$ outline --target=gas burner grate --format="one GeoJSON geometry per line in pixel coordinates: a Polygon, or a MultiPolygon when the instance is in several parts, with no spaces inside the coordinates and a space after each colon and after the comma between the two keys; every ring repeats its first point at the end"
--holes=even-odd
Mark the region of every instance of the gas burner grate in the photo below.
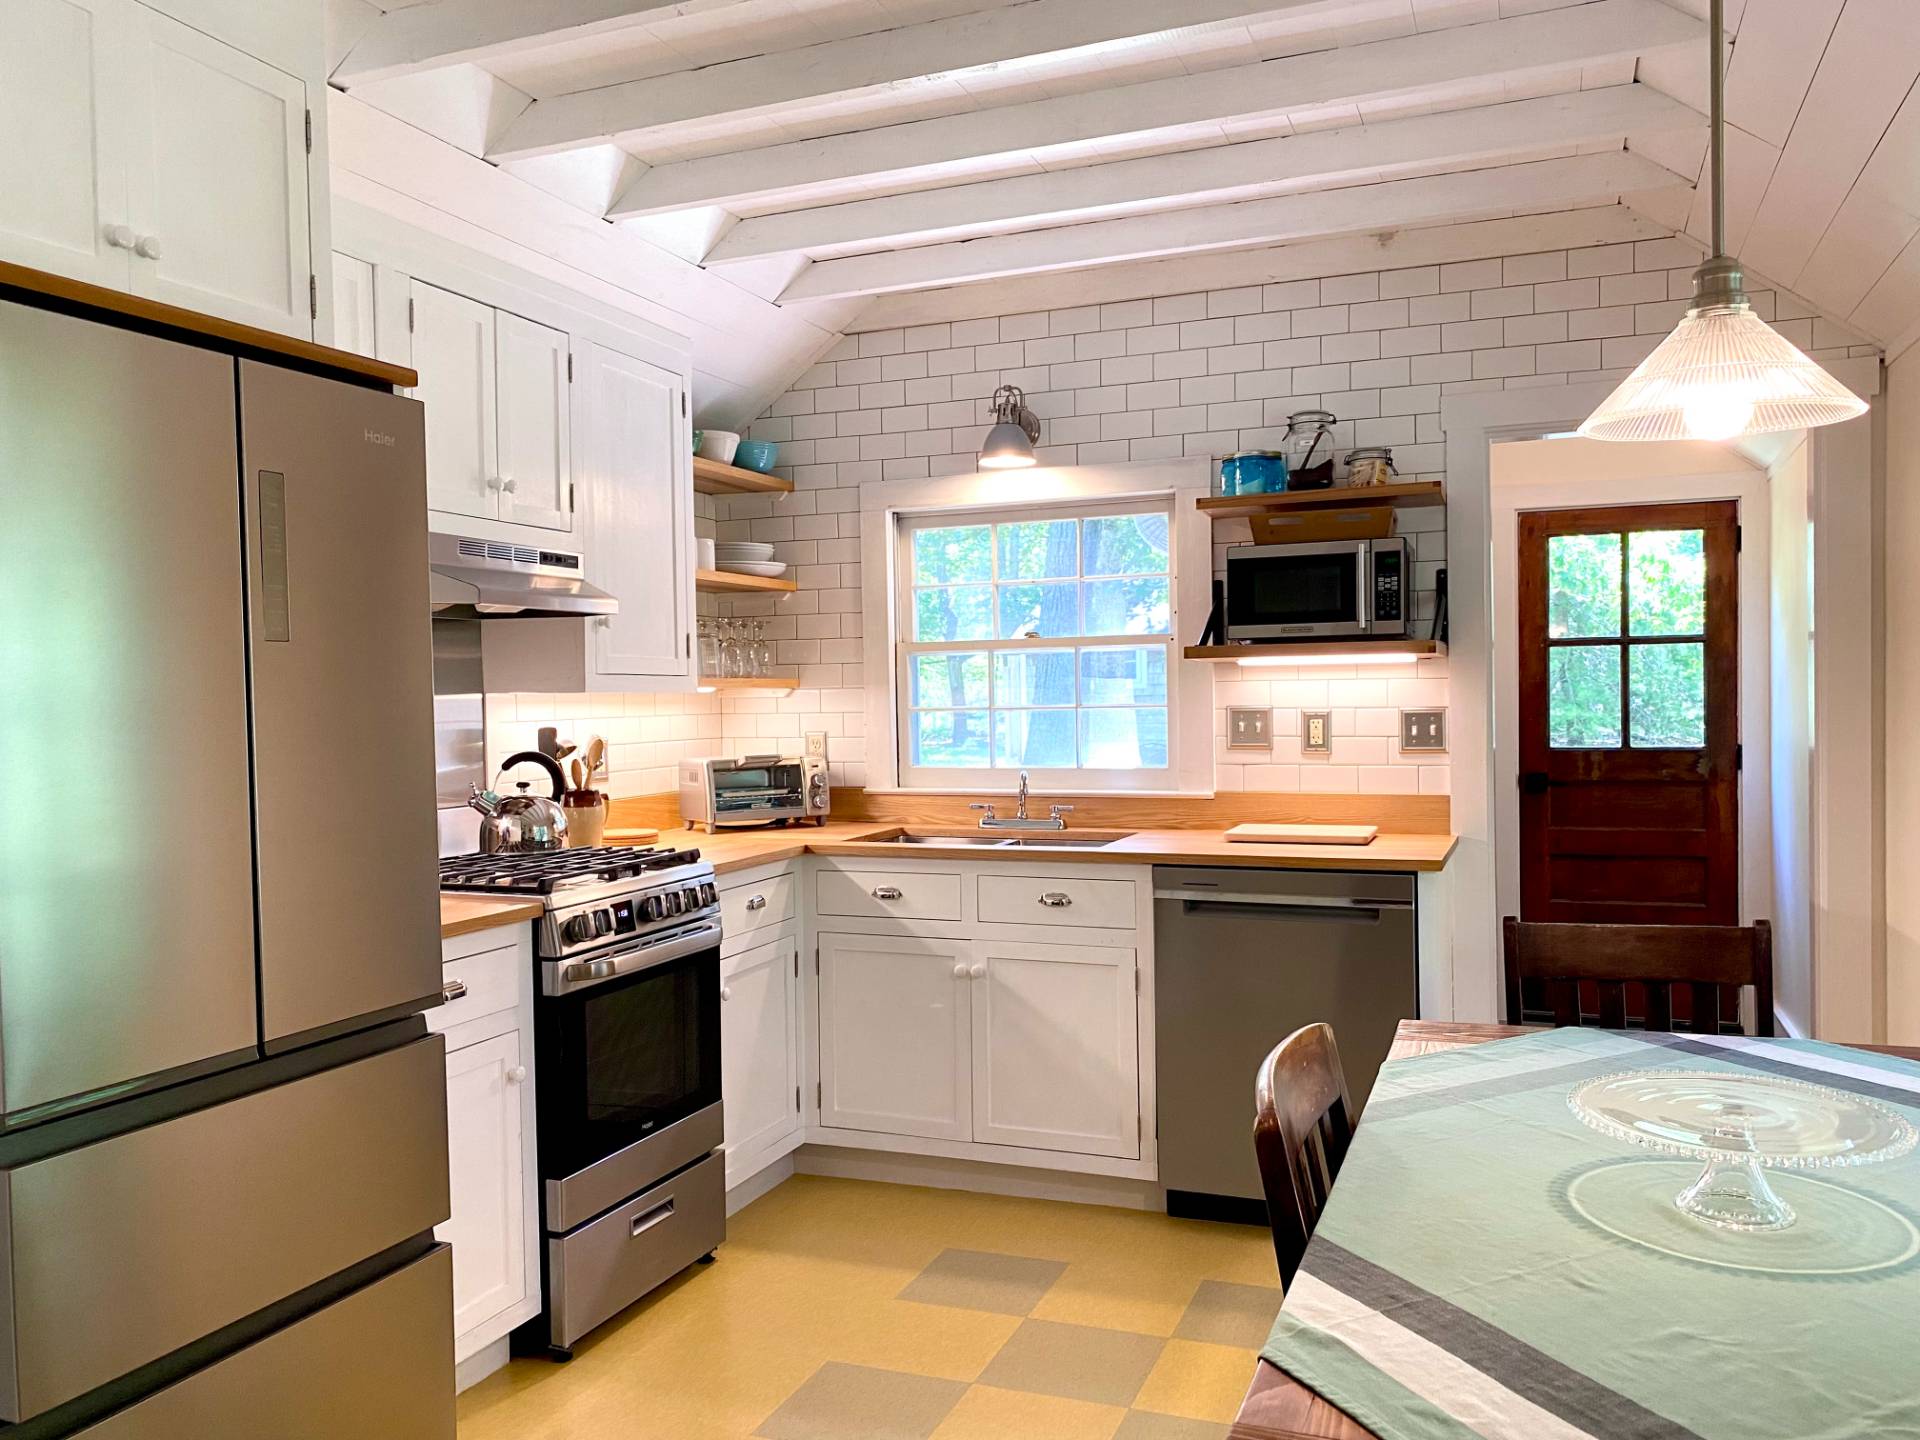
{"type": "Polygon", "coordinates": [[[692,864],[700,859],[700,851],[623,847],[598,847],[562,851],[463,855],[440,859],[440,888],[444,890],[479,890],[505,893],[547,895],[570,887],[604,883],[638,877],[648,872],[692,864]]]}

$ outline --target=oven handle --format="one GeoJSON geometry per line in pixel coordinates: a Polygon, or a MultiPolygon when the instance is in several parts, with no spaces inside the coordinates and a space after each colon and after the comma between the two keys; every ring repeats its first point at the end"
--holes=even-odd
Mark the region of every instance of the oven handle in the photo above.
{"type": "Polygon", "coordinates": [[[1355,612],[1359,630],[1366,633],[1372,629],[1374,614],[1373,548],[1371,542],[1363,541],[1359,543],[1359,592],[1356,598],[1355,612]]]}
{"type": "Polygon", "coordinates": [[[542,966],[542,994],[551,997],[568,995],[619,979],[719,945],[722,930],[718,919],[709,919],[640,941],[625,948],[587,958],[548,962],[542,966]]]}

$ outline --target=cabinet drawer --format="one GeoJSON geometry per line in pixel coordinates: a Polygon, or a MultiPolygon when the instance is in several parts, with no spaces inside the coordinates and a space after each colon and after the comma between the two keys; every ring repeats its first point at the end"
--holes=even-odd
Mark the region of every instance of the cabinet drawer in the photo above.
{"type": "Polygon", "coordinates": [[[871,870],[849,871],[821,869],[816,878],[816,910],[823,915],[956,921],[962,918],[962,886],[959,874],[871,870]]]}
{"type": "Polygon", "coordinates": [[[794,916],[796,909],[796,876],[790,872],[761,881],[720,891],[723,931],[722,954],[730,954],[758,943],[755,933],[769,931],[794,916]]]}
{"type": "Polygon", "coordinates": [[[531,983],[531,975],[523,976],[523,950],[516,944],[445,961],[442,968],[443,995],[456,995],[428,1013],[429,1029],[438,1032],[499,1012],[513,1010],[518,1005],[523,983],[531,983]]]}
{"type": "Polygon", "coordinates": [[[1137,928],[1136,887],[1132,881],[1088,879],[1038,875],[1020,871],[1006,874],[982,874],[978,881],[978,916],[981,922],[1131,930],[1137,928]]]}

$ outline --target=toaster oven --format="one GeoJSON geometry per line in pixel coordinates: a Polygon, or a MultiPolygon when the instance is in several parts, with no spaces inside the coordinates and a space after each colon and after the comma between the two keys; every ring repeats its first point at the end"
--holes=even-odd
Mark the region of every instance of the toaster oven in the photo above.
{"type": "Polygon", "coordinates": [[[681,814],[689,828],[713,830],[809,820],[823,825],[830,809],[830,787],[824,758],[757,755],[738,758],[716,757],[685,760],[680,763],[679,797],[681,814]]]}

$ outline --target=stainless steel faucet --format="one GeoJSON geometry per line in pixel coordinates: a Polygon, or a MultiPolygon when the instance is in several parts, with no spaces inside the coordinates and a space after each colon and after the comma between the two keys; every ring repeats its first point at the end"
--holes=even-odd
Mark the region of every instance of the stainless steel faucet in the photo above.
{"type": "Polygon", "coordinates": [[[978,824],[981,829],[1004,829],[1063,831],[1068,827],[1064,816],[1075,808],[1070,805],[1050,805],[1048,819],[1030,818],[1028,814],[1029,775],[1024,768],[1019,773],[1016,815],[1011,818],[996,817],[994,804],[989,802],[973,802],[969,808],[985,812],[978,824]]]}

